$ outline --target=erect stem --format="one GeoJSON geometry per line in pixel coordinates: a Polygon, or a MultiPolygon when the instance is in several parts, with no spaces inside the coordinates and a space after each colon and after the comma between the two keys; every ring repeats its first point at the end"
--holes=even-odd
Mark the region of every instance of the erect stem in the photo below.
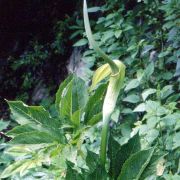
{"type": "Polygon", "coordinates": [[[111,68],[112,72],[112,74],[115,74],[119,72],[119,70],[116,64],[101,50],[95,41],[93,37],[89,21],[88,13],[87,9],[87,5],[86,0],[84,0],[84,6],[83,10],[84,18],[84,22],[86,33],[88,39],[90,44],[93,48],[100,56],[101,57],[108,63],[111,68]]]}
{"type": "Polygon", "coordinates": [[[110,115],[109,117],[105,117],[105,119],[103,119],[103,123],[104,122],[102,127],[101,138],[101,142],[100,153],[100,157],[101,165],[104,166],[105,166],[106,160],[106,153],[108,138],[109,125],[110,119],[110,115]]]}

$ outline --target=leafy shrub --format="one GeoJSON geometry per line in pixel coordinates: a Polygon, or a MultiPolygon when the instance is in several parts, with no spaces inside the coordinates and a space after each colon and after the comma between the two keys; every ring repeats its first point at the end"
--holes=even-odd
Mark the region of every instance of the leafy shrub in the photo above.
{"type": "Polygon", "coordinates": [[[143,150],[141,148],[139,135],[137,134],[128,140],[127,144],[121,145],[111,135],[109,141],[108,156],[110,160],[109,175],[107,173],[100,163],[98,154],[100,141],[98,123],[102,119],[101,111],[104,93],[106,89],[106,84],[99,85],[95,91],[89,94],[85,82],[74,76],[69,76],[60,86],[56,96],[56,109],[59,114],[57,118],[52,118],[48,112],[41,106],[28,106],[20,101],[8,101],[13,117],[19,125],[14,128],[6,134],[12,138],[5,153],[14,158],[14,162],[5,169],[1,175],[1,178],[12,177],[29,177],[33,178],[37,177],[46,178],[62,178],[65,176],[66,179],[92,178],[92,176],[102,179],[106,179],[108,176],[120,179],[126,179],[127,177],[138,178],[143,175],[145,168],[149,168],[151,166],[150,161],[153,157],[154,148],[143,150]],[[132,170],[130,166],[136,166],[136,168],[132,170]],[[79,88],[81,88],[81,92],[79,92],[79,88]],[[136,164],[138,159],[138,165],[136,164]]]}

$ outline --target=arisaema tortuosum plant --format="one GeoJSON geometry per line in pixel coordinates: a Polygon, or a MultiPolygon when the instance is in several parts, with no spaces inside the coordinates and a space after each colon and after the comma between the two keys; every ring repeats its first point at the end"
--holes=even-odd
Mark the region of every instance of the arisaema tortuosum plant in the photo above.
{"type": "Polygon", "coordinates": [[[121,87],[122,87],[125,75],[125,66],[121,61],[117,60],[111,60],[109,56],[104,53],[99,47],[95,41],[92,34],[88,15],[87,4],[86,0],[84,0],[84,9],[83,7],[84,21],[85,29],[88,40],[90,44],[99,56],[103,58],[106,63],[97,69],[94,74],[92,81],[91,90],[93,90],[98,83],[102,80],[107,77],[109,77],[109,82],[103,105],[103,121],[101,138],[100,157],[101,163],[104,167],[105,166],[106,160],[106,155],[108,139],[109,122],[111,117],[111,115],[114,110],[116,103],[121,87]]]}

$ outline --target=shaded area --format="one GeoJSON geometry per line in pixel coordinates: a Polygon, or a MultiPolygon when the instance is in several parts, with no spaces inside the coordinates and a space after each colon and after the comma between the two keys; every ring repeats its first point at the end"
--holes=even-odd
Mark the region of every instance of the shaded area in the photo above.
{"type": "Polygon", "coordinates": [[[65,1],[61,0],[57,1],[43,0],[31,0],[33,1],[24,0],[20,1],[16,0],[1,0],[0,3],[0,38],[1,36],[0,43],[0,55],[2,59],[8,56],[11,51],[17,55],[22,53],[26,48],[28,44],[29,40],[35,39],[40,41],[41,43],[45,43],[51,41],[53,37],[53,33],[52,30],[55,23],[59,20],[64,19],[66,14],[71,16],[76,6],[76,1],[65,1]]]}
{"type": "Polygon", "coordinates": [[[21,0],[23,1],[15,0],[1,0],[0,3],[0,67],[0,82],[1,86],[0,91],[0,118],[7,119],[7,107],[4,98],[9,99],[15,99],[20,94],[24,94],[19,98],[30,103],[34,90],[40,81],[48,90],[48,94],[56,89],[60,81],[64,79],[67,74],[66,64],[72,50],[71,47],[72,42],[68,38],[61,43],[62,39],[58,39],[58,33],[62,32],[62,37],[69,37],[70,31],[67,27],[73,18],[73,14],[77,6],[78,1],[73,0],[69,1],[59,0],[55,1],[45,0],[21,0]],[[59,44],[60,48],[52,47],[55,40],[57,45],[59,44]],[[59,21],[63,23],[56,27],[59,21]],[[63,52],[55,52],[59,50],[63,49],[63,52]]]}

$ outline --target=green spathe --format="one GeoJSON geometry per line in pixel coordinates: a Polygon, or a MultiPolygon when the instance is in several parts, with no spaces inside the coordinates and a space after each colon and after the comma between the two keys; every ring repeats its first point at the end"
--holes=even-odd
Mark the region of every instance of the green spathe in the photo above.
{"type": "Polygon", "coordinates": [[[124,64],[122,64],[119,60],[119,62],[118,66],[120,71],[119,72],[117,75],[111,75],[109,80],[109,84],[107,90],[103,105],[103,124],[101,138],[102,136],[101,143],[101,149],[100,156],[102,164],[105,164],[106,160],[106,152],[108,137],[108,131],[109,123],[111,115],[114,110],[119,93],[122,86],[125,74],[125,68],[124,64]]]}

